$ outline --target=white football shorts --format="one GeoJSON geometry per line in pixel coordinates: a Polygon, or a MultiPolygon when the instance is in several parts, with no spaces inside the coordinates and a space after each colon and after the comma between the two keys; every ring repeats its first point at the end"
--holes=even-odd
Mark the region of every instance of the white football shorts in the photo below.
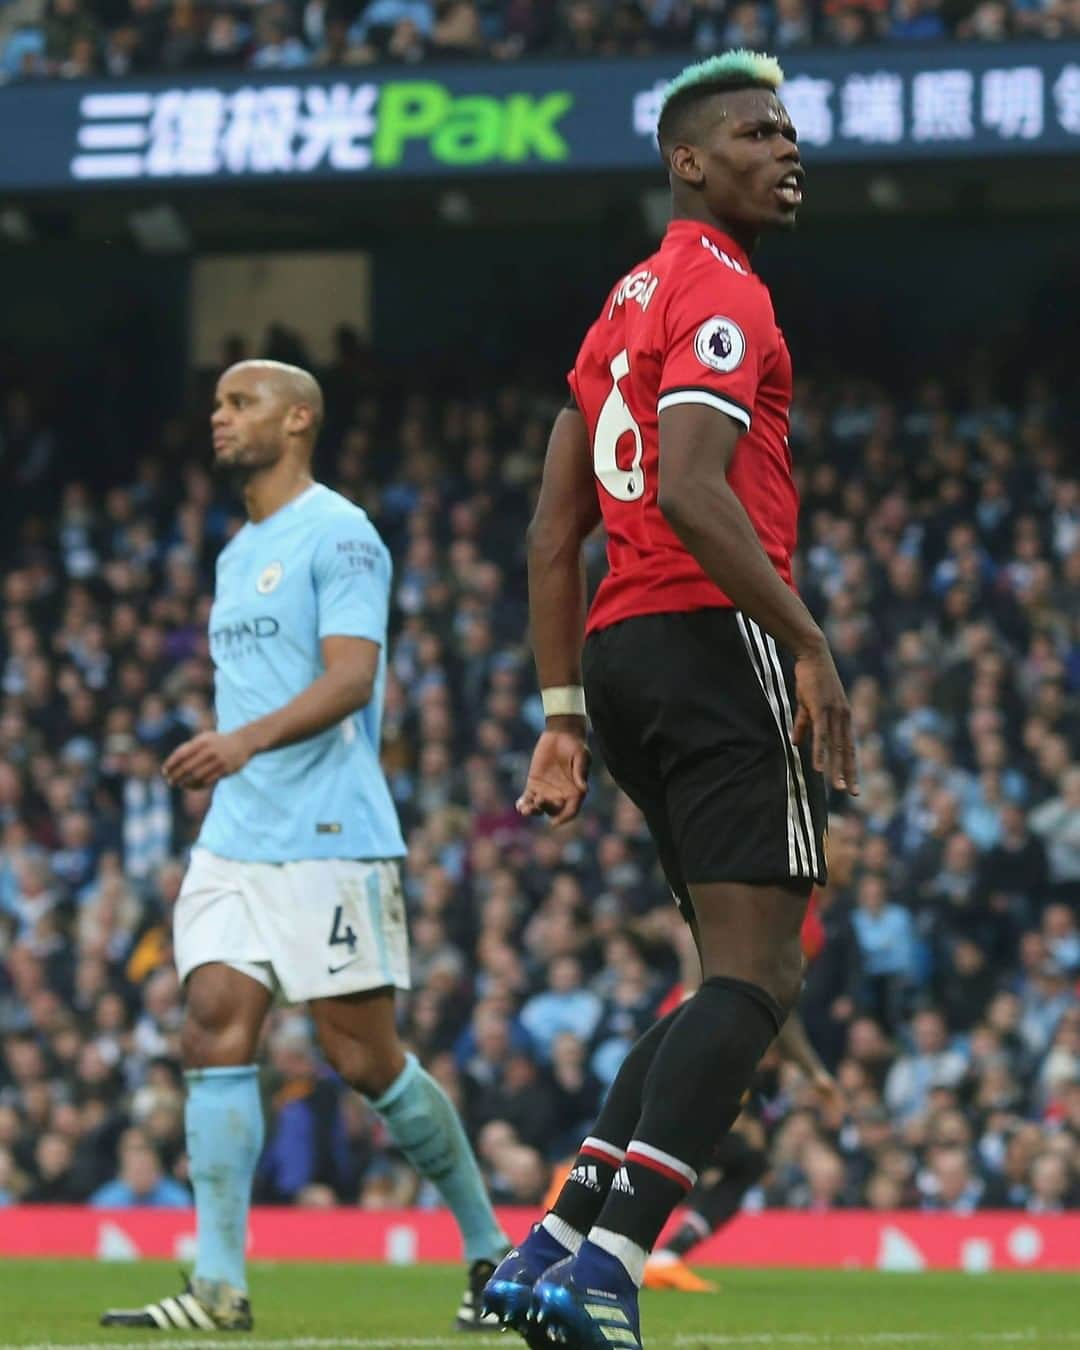
{"type": "Polygon", "coordinates": [[[200,965],[221,961],[256,979],[282,1001],[290,1004],[388,986],[409,988],[408,938],[399,863],[397,859],[370,861],[326,859],[275,863],[230,861],[204,849],[194,849],[174,911],[174,946],[177,971],[182,982],[200,965]]]}

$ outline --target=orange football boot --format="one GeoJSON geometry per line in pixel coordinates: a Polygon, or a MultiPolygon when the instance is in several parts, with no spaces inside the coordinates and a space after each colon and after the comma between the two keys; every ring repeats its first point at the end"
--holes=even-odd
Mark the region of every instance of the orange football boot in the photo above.
{"type": "Polygon", "coordinates": [[[661,1252],[652,1256],[647,1260],[644,1271],[644,1288],[654,1290],[671,1290],[690,1293],[711,1293],[717,1291],[717,1285],[698,1276],[678,1257],[670,1253],[661,1252]]]}

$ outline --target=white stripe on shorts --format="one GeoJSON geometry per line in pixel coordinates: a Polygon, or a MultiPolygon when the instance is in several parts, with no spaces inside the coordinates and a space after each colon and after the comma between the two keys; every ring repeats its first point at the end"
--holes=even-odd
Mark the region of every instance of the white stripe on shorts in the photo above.
{"type": "MultiPolygon", "coordinates": [[[[798,755],[791,743],[790,725],[785,732],[785,717],[775,683],[775,676],[760,629],[737,610],[736,617],[750,660],[775,722],[784,748],[788,802],[787,821],[789,867],[791,876],[813,877],[809,861],[811,856],[812,840],[808,841],[804,833],[804,822],[797,799],[798,792],[793,763],[798,761],[798,755]]],[[[783,688],[782,672],[778,683],[783,688]]]]}
{"type": "Polygon", "coordinates": [[[809,850],[811,867],[810,877],[816,877],[819,870],[819,864],[815,830],[808,790],[806,784],[801,754],[793,742],[793,716],[779,655],[774,639],[758,628],[758,633],[764,640],[773,668],[776,685],[779,691],[784,711],[787,735],[786,742],[791,748],[796,780],[798,806],[804,823],[809,850]]]}

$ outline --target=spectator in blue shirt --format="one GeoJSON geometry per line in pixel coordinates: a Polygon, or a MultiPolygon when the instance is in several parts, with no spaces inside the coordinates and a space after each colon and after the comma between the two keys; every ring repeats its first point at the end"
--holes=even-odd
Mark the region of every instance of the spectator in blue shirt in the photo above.
{"type": "Polygon", "coordinates": [[[571,1032],[586,1042],[590,1039],[602,1013],[602,1001],[596,994],[584,986],[581,964],[573,955],[557,956],[549,965],[547,990],[530,998],[522,1009],[519,1020],[532,1037],[544,1062],[550,1062],[553,1042],[560,1033],[571,1032]]]}
{"type": "Polygon", "coordinates": [[[4,47],[2,61],[0,61],[4,74],[12,78],[45,73],[45,35],[39,28],[29,27],[22,27],[15,30],[8,39],[4,47]]]}
{"type": "Polygon", "coordinates": [[[962,1053],[950,1047],[945,1022],[939,1011],[927,1008],[916,1014],[911,1025],[912,1049],[896,1060],[889,1072],[885,1086],[885,1101],[893,1115],[904,1123],[923,1114],[927,1107],[932,1090],[939,1087],[955,1088],[962,1081],[968,1065],[962,1053]]]}
{"type": "Polygon", "coordinates": [[[852,920],[862,956],[868,1011],[889,1028],[895,1029],[902,1016],[906,995],[916,975],[916,936],[912,917],[905,908],[889,901],[885,879],[876,874],[868,874],[860,881],[857,892],[857,904],[852,920]]]}
{"type": "Polygon", "coordinates": [[[1023,1008],[1020,1027],[1022,1037],[1033,1053],[1042,1056],[1049,1050],[1060,1019],[1077,1001],[1067,974],[1063,967],[1051,957],[1045,957],[1025,981],[1021,996],[1023,1008]]]}
{"type": "Polygon", "coordinates": [[[122,1137],[119,1148],[120,1170],[118,1177],[102,1186],[91,1195],[89,1202],[91,1207],[100,1209],[157,1207],[162,1208],[185,1208],[191,1205],[191,1197],[185,1187],[173,1179],[164,1175],[159,1156],[141,1129],[129,1129],[122,1137]]]}
{"type": "Polygon", "coordinates": [[[146,881],[169,856],[173,826],[172,793],[160,774],[158,761],[153,752],[141,745],[131,757],[128,774],[123,784],[123,847],[125,872],[136,882],[146,881]]]}
{"type": "Polygon", "coordinates": [[[10,1150],[4,1147],[0,1147],[0,1208],[10,1206],[16,1203],[19,1197],[17,1186],[17,1174],[13,1158],[10,1150]]]}
{"type": "Polygon", "coordinates": [[[307,1187],[327,1187],[339,1200],[352,1201],[357,1193],[357,1166],[350,1152],[341,1106],[342,1083],[318,1062],[306,1022],[290,1015],[275,1032],[271,1044],[271,1063],[278,1082],[269,1111],[266,1146],[257,1168],[256,1198],[260,1203],[285,1204],[301,1200],[307,1187]]]}
{"type": "Polygon", "coordinates": [[[433,7],[429,0],[372,0],[350,31],[350,42],[363,43],[370,38],[374,30],[393,30],[403,23],[411,23],[423,37],[429,36],[434,25],[433,7]]]}
{"type": "Polygon", "coordinates": [[[938,9],[937,0],[898,0],[887,36],[896,41],[915,41],[944,39],[947,35],[947,30],[938,9]]]}
{"type": "Polygon", "coordinates": [[[294,69],[310,64],[310,53],[298,37],[289,33],[286,20],[283,15],[273,12],[264,12],[256,22],[256,46],[248,64],[255,69],[294,69]]]}
{"type": "Polygon", "coordinates": [[[18,933],[25,937],[32,933],[40,919],[54,908],[61,898],[46,860],[39,855],[29,853],[15,868],[19,887],[10,905],[18,922],[18,933]]]}

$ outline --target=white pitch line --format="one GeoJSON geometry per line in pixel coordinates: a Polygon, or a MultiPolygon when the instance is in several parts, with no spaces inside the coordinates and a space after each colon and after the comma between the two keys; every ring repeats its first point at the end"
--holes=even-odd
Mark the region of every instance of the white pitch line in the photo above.
{"type": "MultiPolygon", "coordinates": [[[[462,1350],[461,1337],[429,1338],[405,1338],[397,1337],[375,1338],[250,1338],[245,1336],[235,1344],[242,1350],[442,1350],[446,1348],[462,1350]]],[[[119,1336],[114,1339],[117,1350],[162,1350],[170,1344],[179,1344],[186,1350],[222,1350],[224,1342],[235,1343],[226,1332],[214,1339],[185,1335],[181,1330],[171,1330],[153,1339],[131,1340],[119,1336]]],[[[81,1343],[59,1342],[46,1342],[30,1344],[0,1343],[0,1350],[99,1350],[107,1343],[104,1337],[99,1341],[81,1343]]]]}
{"type": "Polygon", "coordinates": [[[738,1347],[829,1346],[840,1345],[863,1346],[915,1346],[950,1339],[955,1344],[1008,1345],[1080,1343],[1080,1330],[1047,1332],[1029,1328],[1024,1330],[961,1333],[924,1331],[864,1333],[791,1333],[703,1334],[681,1333],[671,1339],[674,1347],[738,1347]]]}

